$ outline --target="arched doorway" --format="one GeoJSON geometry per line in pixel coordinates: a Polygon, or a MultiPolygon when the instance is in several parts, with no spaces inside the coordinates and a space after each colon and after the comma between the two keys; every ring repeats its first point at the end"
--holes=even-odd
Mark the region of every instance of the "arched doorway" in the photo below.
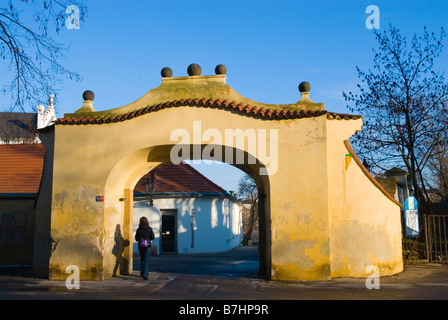
{"type": "MultiPolygon", "coordinates": [[[[120,217],[121,223],[112,222],[109,228],[112,228],[114,224],[122,226],[123,233],[122,238],[127,239],[132,243],[133,236],[134,212],[133,194],[135,186],[144,174],[158,167],[171,163],[170,156],[170,152],[174,146],[157,146],[137,151],[127,156],[118,163],[111,172],[106,184],[106,191],[105,198],[113,198],[114,192],[119,192],[120,186],[124,191],[125,197],[120,198],[123,204],[122,217],[120,217]],[[128,178],[122,178],[124,168],[127,169],[128,178]]],[[[259,273],[264,276],[270,278],[270,268],[271,263],[270,258],[270,233],[269,188],[269,177],[258,174],[266,168],[262,163],[258,162],[254,164],[237,164],[229,161],[231,165],[239,168],[253,178],[257,185],[259,196],[258,210],[260,239],[259,246],[259,273]]],[[[122,264],[121,272],[126,274],[132,272],[133,249],[131,245],[123,248],[122,258],[127,262],[122,264]]],[[[246,152],[234,149],[232,153],[236,156],[239,152],[243,152],[245,159],[250,155],[246,152]]],[[[109,214],[114,215],[118,213],[114,210],[109,210],[109,214]]],[[[223,151],[229,153],[228,147],[221,147],[223,151]]],[[[201,151],[204,151],[208,145],[201,145],[201,151]]],[[[111,256],[112,260],[118,258],[111,256]]],[[[205,156],[203,159],[208,160],[205,156]]]]}
{"type": "MultiPolygon", "coordinates": [[[[173,164],[158,166],[140,179],[134,189],[133,229],[135,234],[141,217],[147,218],[155,234],[155,238],[152,242],[150,265],[150,272],[177,273],[248,277],[266,277],[260,273],[258,247],[259,238],[258,229],[258,219],[252,219],[258,217],[256,202],[258,189],[253,179],[241,170],[221,162],[201,161],[185,161],[177,165],[173,164]],[[253,239],[248,243],[242,241],[251,235],[253,239]],[[254,231],[249,233],[249,228],[254,231]]],[[[140,256],[138,248],[138,241],[133,242],[133,271],[140,270],[140,256]]]]}

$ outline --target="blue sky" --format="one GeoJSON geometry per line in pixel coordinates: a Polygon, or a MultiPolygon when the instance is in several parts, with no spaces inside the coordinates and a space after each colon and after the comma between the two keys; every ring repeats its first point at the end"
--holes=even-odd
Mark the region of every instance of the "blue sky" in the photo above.
{"type": "MultiPolygon", "coordinates": [[[[222,63],[227,66],[228,84],[241,94],[253,100],[269,103],[292,103],[299,99],[298,84],[302,81],[309,81],[312,86],[311,97],[317,102],[323,102],[329,111],[346,112],[346,104],[342,97],[342,91],[353,90],[358,80],[355,66],[366,69],[371,66],[375,41],[371,31],[366,28],[365,21],[368,16],[365,12],[367,5],[376,4],[380,10],[380,28],[385,29],[391,23],[399,27],[404,34],[420,33],[425,26],[439,34],[441,25],[448,27],[448,0],[410,1],[321,1],[208,0],[85,0],[88,10],[88,17],[78,30],[62,30],[58,37],[60,41],[70,44],[70,52],[64,64],[84,77],[81,83],[67,81],[58,96],[58,109],[60,113],[72,112],[82,105],[81,94],[86,89],[91,89],[96,93],[95,110],[103,110],[119,107],[137,99],[161,83],[160,70],[166,66],[172,67],[175,76],[185,76],[188,65],[194,62],[201,65],[203,74],[214,74],[215,65],[222,63]]],[[[445,63],[448,56],[448,48],[444,53],[445,63]]]]}
{"type": "MultiPolygon", "coordinates": [[[[57,116],[73,112],[82,106],[82,94],[87,88],[95,92],[94,108],[98,111],[120,107],[138,99],[151,89],[161,84],[160,70],[167,65],[173,70],[175,76],[186,76],[188,64],[196,63],[202,66],[202,75],[213,74],[215,66],[222,63],[227,66],[227,83],[244,96],[256,101],[275,104],[297,102],[300,97],[297,87],[300,82],[309,81],[312,87],[310,97],[316,102],[323,102],[327,110],[337,112],[348,112],[341,92],[355,90],[358,81],[356,65],[365,70],[371,67],[373,58],[372,48],[376,46],[373,32],[365,27],[367,5],[376,5],[380,10],[380,30],[387,29],[389,24],[395,25],[408,37],[422,32],[424,26],[439,35],[442,26],[448,29],[448,0],[409,1],[317,0],[312,1],[294,0],[266,1],[262,0],[84,0],[89,10],[86,22],[81,22],[80,29],[62,29],[55,39],[70,45],[70,51],[63,61],[68,68],[79,73],[83,78],[82,82],[65,81],[62,88],[57,94],[57,116]]],[[[224,188],[235,190],[240,175],[224,170],[222,165],[216,170],[208,166],[205,172],[224,188]],[[221,173],[217,177],[212,174],[217,171],[221,173]]],[[[437,69],[445,69],[448,64],[448,42],[445,40],[445,49],[437,64],[437,69]]],[[[0,108],[5,108],[9,101],[1,101],[0,108]]]]}

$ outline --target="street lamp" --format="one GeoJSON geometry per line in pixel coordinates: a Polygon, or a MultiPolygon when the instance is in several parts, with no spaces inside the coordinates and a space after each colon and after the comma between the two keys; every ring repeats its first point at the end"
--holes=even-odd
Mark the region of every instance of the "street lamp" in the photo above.
{"type": "Polygon", "coordinates": [[[153,185],[149,175],[145,183],[144,184],[147,196],[148,197],[148,201],[150,206],[153,206],[152,191],[153,193],[153,185]]]}

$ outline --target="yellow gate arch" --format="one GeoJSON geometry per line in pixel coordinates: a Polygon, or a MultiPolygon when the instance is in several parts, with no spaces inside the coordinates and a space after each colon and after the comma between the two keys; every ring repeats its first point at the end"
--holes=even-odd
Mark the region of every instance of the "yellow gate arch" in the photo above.
{"type": "MultiPolygon", "coordinates": [[[[83,93],[84,103],[80,109],[57,120],[53,126],[40,133],[47,152],[40,194],[37,205],[34,270],[53,279],[67,279],[66,268],[70,265],[79,266],[81,280],[104,280],[113,275],[116,258],[113,252],[117,231],[124,239],[132,242],[133,188],[142,176],[156,166],[189,158],[220,160],[243,169],[255,179],[260,193],[260,269],[272,280],[327,280],[337,277],[364,277],[369,275],[366,270],[371,264],[379,267],[382,276],[403,271],[401,240],[400,206],[365,169],[351,148],[348,139],[362,127],[362,116],[327,112],[322,103],[315,103],[309,99],[310,84],[302,82],[299,87],[301,98],[297,103],[276,105],[256,102],[242,96],[226,84],[225,66],[216,67],[216,75],[201,76],[194,65],[189,67],[189,76],[173,77],[169,68],[162,69],[162,84],[134,102],[119,108],[96,112],[93,107],[94,94],[90,90],[83,93]]],[[[120,268],[121,273],[132,272],[132,250],[127,247],[123,253],[125,263],[120,268]]]]}

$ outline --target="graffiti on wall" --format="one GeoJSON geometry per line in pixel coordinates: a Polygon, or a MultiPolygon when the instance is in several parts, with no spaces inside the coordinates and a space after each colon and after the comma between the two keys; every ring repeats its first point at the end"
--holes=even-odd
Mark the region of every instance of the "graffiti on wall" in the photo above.
{"type": "Polygon", "coordinates": [[[10,243],[23,244],[25,239],[27,235],[25,228],[27,221],[27,217],[24,211],[20,210],[17,210],[10,213],[4,213],[1,215],[0,226],[0,243],[10,243]]]}

